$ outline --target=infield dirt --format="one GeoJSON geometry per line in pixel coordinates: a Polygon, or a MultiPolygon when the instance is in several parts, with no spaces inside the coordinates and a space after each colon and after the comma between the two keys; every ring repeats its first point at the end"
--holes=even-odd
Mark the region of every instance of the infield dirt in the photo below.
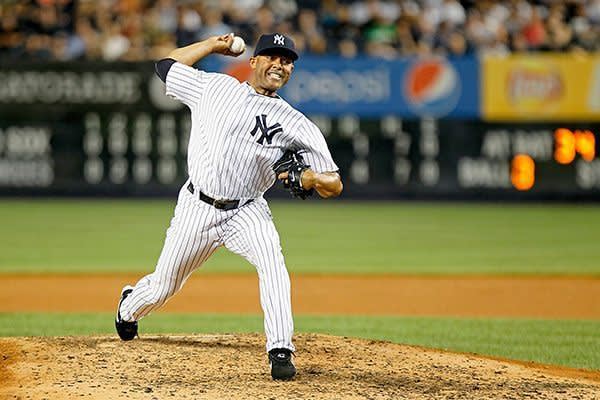
{"type": "MultiPolygon", "coordinates": [[[[600,278],[583,277],[424,276],[332,275],[292,275],[292,303],[295,314],[328,314],[480,317],[507,317],[600,319],[600,278]]],[[[99,312],[114,311],[122,286],[135,283],[142,275],[0,275],[0,312],[36,311],[41,312],[99,312]]],[[[159,312],[249,313],[260,314],[257,276],[252,274],[194,274],[181,289],[159,312]]]]}

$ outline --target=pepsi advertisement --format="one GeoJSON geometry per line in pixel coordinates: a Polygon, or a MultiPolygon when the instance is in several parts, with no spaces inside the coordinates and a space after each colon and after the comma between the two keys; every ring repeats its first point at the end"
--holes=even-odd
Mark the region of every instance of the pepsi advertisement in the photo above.
{"type": "MultiPolygon", "coordinates": [[[[285,87],[280,91],[280,95],[296,108],[306,114],[320,114],[325,110],[328,116],[337,116],[345,114],[354,114],[361,117],[378,117],[388,115],[394,115],[405,118],[434,117],[446,117],[463,119],[480,117],[480,74],[479,63],[476,58],[463,58],[455,60],[440,58],[420,58],[389,61],[367,58],[348,59],[329,57],[303,57],[296,62],[294,73],[285,87]]],[[[247,59],[228,59],[224,57],[214,57],[203,62],[199,67],[208,71],[228,73],[243,82],[251,75],[247,59]]]]}

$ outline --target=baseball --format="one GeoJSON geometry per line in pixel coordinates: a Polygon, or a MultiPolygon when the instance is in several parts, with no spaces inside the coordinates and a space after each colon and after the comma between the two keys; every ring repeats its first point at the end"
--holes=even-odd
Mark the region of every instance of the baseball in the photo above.
{"type": "Polygon", "coordinates": [[[239,36],[235,36],[231,45],[230,48],[231,51],[236,54],[239,54],[245,51],[245,44],[244,40],[240,37],[239,36]]]}

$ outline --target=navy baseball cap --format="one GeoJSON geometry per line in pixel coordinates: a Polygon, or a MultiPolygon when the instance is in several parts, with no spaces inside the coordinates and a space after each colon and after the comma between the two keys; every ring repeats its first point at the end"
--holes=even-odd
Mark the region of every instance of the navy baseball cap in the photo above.
{"type": "Polygon", "coordinates": [[[285,35],[277,33],[270,34],[261,35],[256,45],[253,56],[270,53],[284,54],[290,57],[294,61],[298,59],[299,57],[292,39],[285,35]]]}

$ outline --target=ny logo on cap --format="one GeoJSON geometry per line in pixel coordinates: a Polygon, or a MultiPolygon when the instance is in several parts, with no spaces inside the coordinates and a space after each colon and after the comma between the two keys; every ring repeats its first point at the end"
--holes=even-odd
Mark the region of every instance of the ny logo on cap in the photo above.
{"type": "Polygon", "coordinates": [[[281,35],[276,34],[274,37],[274,44],[285,46],[284,41],[285,38],[281,35]]]}

